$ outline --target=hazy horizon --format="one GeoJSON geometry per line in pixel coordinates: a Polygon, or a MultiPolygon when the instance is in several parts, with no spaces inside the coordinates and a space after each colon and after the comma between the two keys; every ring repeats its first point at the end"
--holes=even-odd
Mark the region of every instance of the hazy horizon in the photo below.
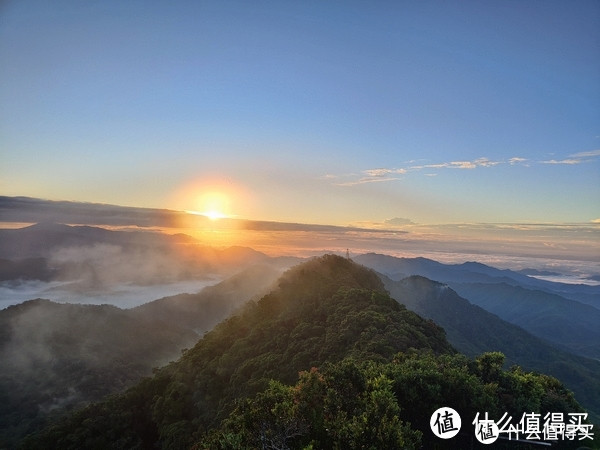
{"type": "MultiPolygon", "coordinates": [[[[181,241],[180,246],[192,248],[189,254],[171,254],[159,248],[129,251],[119,243],[83,243],[61,246],[48,242],[49,249],[43,254],[23,254],[20,258],[45,256],[52,266],[61,267],[67,265],[89,269],[72,269],[65,279],[50,282],[36,281],[6,282],[0,283],[1,308],[39,297],[55,301],[98,304],[106,303],[128,308],[169,295],[197,292],[204,287],[221,281],[226,275],[217,271],[189,272],[188,262],[197,248],[225,249],[238,246],[251,248],[273,258],[282,256],[304,258],[330,253],[357,255],[368,253],[378,253],[397,257],[412,258],[423,257],[447,264],[458,264],[474,261],[498,268],[516,270],[533,269],[531,276],[550,281],[573,284],[600,285],[600,264],[598,260],[600,224],[453,224],[423,225],[396,219],[384,224],[357,224],[353,227],[295,223],[253,221],[230,218],[215,218],[173,210],[159,210],[77,202],[57,202],[28,198],[0,197],[0,228],[17,230],[36,223],[47,224],[64,222],[71,225],[93,226],[115,231],[156,233],[173,236],[187,234],[193,241],[181,241]]],[[[15,259],[9,254],[0,254],[0,258],[15,259]]]]}

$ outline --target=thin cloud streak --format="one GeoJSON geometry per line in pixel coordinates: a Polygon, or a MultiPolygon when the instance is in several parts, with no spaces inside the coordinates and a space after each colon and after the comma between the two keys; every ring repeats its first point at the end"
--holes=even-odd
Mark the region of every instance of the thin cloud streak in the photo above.
{"type": "Polygon", "coordinates": [[[454,161],[442,163],[435,164],[431,164],[416,166],[412,166],[407,170],[414,171],[425,169],[433,169],[437,168],[442,169],[446,168],[455,169],[475,169],[478,167],[491,167],[504,163],[501,161],[493,161],[483,157],[472,161],[454,161]]]}
{"type": "Polygon", "coordinates": [[[364,171],[367,175],[374,177],[381,177],[385,176],[389,174],[403,174],[407,173],[407,169],[393,169],[380,168],[376,169],[372,169],[364,171]]]}
{"type": "Polygon", "coordinates": [[[556,160],[552,160],[542,161],[543,164],[568,165],[574,165],[581,164],[583,161],[581,159],[577,159],[569,158],[571,159],[556,160]]]}
{"type": "Polygon", "coordinates": [[[371,178],[367,177],[364,177],[358,180],[345,182],[333,183],[337,186],[353,186],[363,184],[372,183],[387,182],[401,179],[398,177],[384,177],[380,176],[371,178]]]}
{"type": "Polygon", "coordinates": [[[591,162],[600,156],[600,149],[596,150],[584,152],[580,152],[569,155],[566,159],[558,160],[554,159],[545,161],[541,161],[541,163],[546,164],[555,164],[574,165],[591,162]]]}
{"type": "Polygon", "coordinates": [[[511,165],[523,164],[528,161],[526,158],[517,157],[513,157],[508,160],[508,163],[511,165]]]}
{"type": "Polygon", "coordinates": [[[390,230],[367,229],[361,227],[253,220],[237,218],[225,218],[214,221],[205,216],[173,210],[117,206],[118,205],[46,200],[27,197],[16,197],[0,196],[0,222],[28,224],[33,223],[54,223],[99,226],[106,227],[136,227],[144,229],[156,228],[175,229],[208,229],[277,232],[311,232],[339,234],[358,232],[374,233],[385,232],[390,230]]]}
{"type": "MultiPolygon", "coordinates": [[[[569,155],[563,159],[557,159],[534,161],[518,156],[512,157],[507,160],[493,160],[483,157],[472,160],[460,160],[430,164],[412,165],[405,168],[382,168],[366,169],[360,173],[361,177],[357,180],[352,180],[341,182],[334,182],[333,184],[339,186],[352,186],[375,182],[392,181],[402,179],[391,175],[405,174],[427,170],[426,176],[435,176],[438,174],[430,171],[437,169],[442,170],[447,169],[474,170],[480,168],[490,168],[503,165],[514,166],[522,166],[529,167],[534,164],[574,165],[592,162],[596,160],[600,155],[600,150],[596,150],[576,153],[569,155]]],[[[324,178],[334,180],[340,178],[335,175],[329,174],[324,178]]],[[[345,178],[356,176],[356,174],[344,175],[345,178]]]]}
{"type": "Polygon", "coordinates": [[[586,152],[581,152],[571,155],[572,156],[576,158],[589,158],[600,157],[600,149],[595,150],[586,152]]]}

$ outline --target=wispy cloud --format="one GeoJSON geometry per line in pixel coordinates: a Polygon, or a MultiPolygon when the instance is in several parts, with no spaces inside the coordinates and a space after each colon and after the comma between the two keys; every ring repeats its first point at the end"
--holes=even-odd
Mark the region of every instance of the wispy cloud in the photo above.
{"type": "Polygon", "coordinates": [[[396,175],[401,175],[407,173],[407,169],[385,168],[377,168],[373,169],[368,169],[358,174],[349,174],[342,176],[327,175],[325,178],[331,180],[335,180],[332,184],[339,186],[353,186],[362,184],[393,181],[401,178],[396,175]]]}
{"type": "Polygon", "coordinates": [[[473,160],[453,161],[435,164],[424,165],[420,166],[411,166],[409,170],[416,170],[436,168],[443,169],[441,168],[460,169],[475,169],[479,167],[491,167],[504,163],[501,161],[493,161],[486,158],[480,158],[473,160]]]}
{"type": "Polygon", "coordinates": [[[600,157],[600,149],[598,149],[593,151],[574,153],[576,154],[570,155],[577,158],[591,158],[600,157]]]}
{"type": "Polygon", "coordinates": [[[600,156],[600,149],[591,151],[580,152],[573,154],[567,156],[566,158],[558,160],[554,159],[549,160],[541,161],[541,163],[546,164],[552,164],[575,165],[590,162],[594,160],[600,156]]]}
{"type": "Polygon", "coordinates": [[[554,164],[561,165],[559,164],[566,165],[575,165],[579,164],[583,162],[581,159],[572,158],[568,158],[566,159],[559,160],[551,159],[553,160],[540,161],[544,164],[554,164]]]}
{"type": "Polygon", "coordinates": [[[508,163],[511,165],[523,164],[527,162],[528,160],[525,158],[517,157],[513,157],[508,160],[508,163]]]}
{"type": "Polygon", "coordinates": [[[333,183],[337,186],[353,186],[357,185],[370,183],[387,182],[396,180],[401,179],[398,177],[364,177],[357,180],[339,182],[333,183]]]}
{"type": "Polygon", "coordinates": [[[384,177],[390,174],[404,174],[408,171],[405,169],[393,169],[379,168],[377,169],[371,169],[364,171],[368,176],[375,177],[384,177]]]}
{"type": "MultiPolygon", "coordinates": [[[[460,160],[430,164],[414,165],[410,165],[400,168],[379,168],[367,169],[357,174],[352,174],[341,177],[330,175],[325,176],[326,179],[335,180],[334,184],[340,186],[352,186],[369,183],[393,181],[402,178],[397,175],[404,175],[413,172],[417,172],[427,170],[426,176],[436,176],[437,174],[431,170],[442,169],[476,169],[480,167],[488,168],[506,163],[503,161],[496,161],[483,157],[473,160],[460,160]]],[[[527,159],[515,157],[510,160],[512,164],[517,164],[527,159]]]]}
{"type": "Polygon", "coordinates": [[[410,165],[416,161],[409,161],[405,167],[395,168],[378,168],[368,169],[356,174],[348,174],[342,177],[337,177],[334,175],[329,175],[325,177],[333,180],[333,184],[340,186],[354,186],[368,183],[392,181],[400,179],[399,175],[423,171],[425,176],[432,177],[437,175],[439,171],[447,169],[468,170],[474,170],[480,168],[490,168],[503,165],[510,166],[522,166],[529,167],[538,164],[573,165],[587,163],[594,161],[600,157],[600,149],[598,150],[580,152],[568,155],[564,158],[560,159],[540,160],[533,160],[518,156],[513,157],[501,160],[493,160],[486,157],[483,157],[472,160],[458,160],[426,164],[410,165]]]}

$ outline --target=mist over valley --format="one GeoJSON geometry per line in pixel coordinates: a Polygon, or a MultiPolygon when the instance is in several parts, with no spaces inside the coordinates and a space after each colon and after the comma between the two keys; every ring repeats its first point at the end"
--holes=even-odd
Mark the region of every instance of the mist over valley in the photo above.
{"type": "Polygon", "coordinates": [[[131,308],[158,298],[181,293],[196,293],[206,286],[212,285],[250,265],[270,262],[283,268],[294,262],[293,258],[272,258],[248,248],[236,247],[217,249],[201,244],[193,238],[182,234],[172,235],[149,231],[113,231],[97,227],[70,226],[54,224],[39,224],[19,229],[0,229],[0,306],[4,307],[30,299],[43,298],[63,303],[109,304],[125,308],[131,308]]]}

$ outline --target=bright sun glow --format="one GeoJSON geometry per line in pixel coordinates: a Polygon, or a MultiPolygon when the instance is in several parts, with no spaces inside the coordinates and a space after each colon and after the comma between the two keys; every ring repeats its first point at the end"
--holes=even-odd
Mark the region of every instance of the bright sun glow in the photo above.
{"type": "MultiPolygon", "coordinates": [[[[194,180],[186,182],[173,192],[172,197],[171,208],[208,219],[212,222],[216,222],[220,220],[240,217],[240,209],[250,208],[252,203],[245,189],[236,184],[231,179],[214,177],[194,180]]],[[[206,222],[198,221],[190,217],[187,223],[191,228],[207,226],[206,222]]],[[[211,229],[235,226],[232,221],[223,221],[222,223],[210,225],[211,229]]]]}
{"type": "Polygon", "coordinates": [[[199,214],[205,215],[207,217],[212,220],[216,220],[220,219],[225,218],[228,216],[220,211],[214,210],[204,212],[199,214]]]}
{"type": "Polygon", "coordinates": [[[229,196],[221,192],[210,191],[212,192],[203,192],[197,196],[195,202],[198,208],[197,210],[187,210],[188,213],[204,216],[214,221],[220,219],[226,218],[231,216],[226,212],[229,210],[229,202],[230,204],[229,196]]]}

